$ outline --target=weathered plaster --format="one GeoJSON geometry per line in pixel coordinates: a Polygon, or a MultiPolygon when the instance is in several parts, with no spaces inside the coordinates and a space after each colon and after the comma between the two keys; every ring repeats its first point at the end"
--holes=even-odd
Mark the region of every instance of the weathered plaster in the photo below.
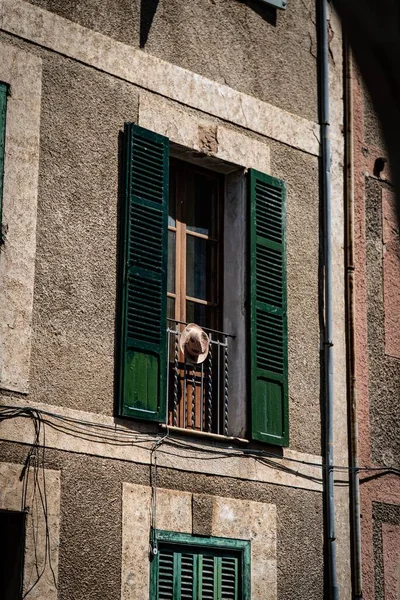
{"type": "Polygon", "coordinates": [[[25,393],[28,391],[31,347],[31,330],[35,265],[37,193],[38,185],[42,63],[39,58],[8,45],[0,43],[0,80],[11,85],[11,92],[7,104],[2,227],[5,240],[0,252],[0,387],[25,393]]]}
{"type": "Polygon", "coordinates": [[[277,542],[276,519],[276,507],[272,505],[228,498],[215,497],[214,504],[212,527],[213,535],[220,537],[228,537],[251,540],[251,558],[252,562],[251,585],[251,594],[252,600],[262,599],[271,600],[277,598],[277,571],[276,550],[277,542]]]}
{"type": "Polygon", "coordinates": [[[398,600],[400,596],[400,525],[397,525],[389,523],[382,523],[382,549],[384,568],[384,584],[385,600],[398,600]]]}
{"type": "Polygon", "coordinates": [[[28,0],[33,4],[43,9],[54,12],[60,16],[77,23],[92,30],[102,33],[127,44],[138,45],[141,15],[140,10],[141,0],[102,0],[100,11],[98,0],[64,0],[28,0]]]}
{"type": "Polygon", "coordinates": [[[30,400],[112,415],[114,410],[115,332],[119,208],[121,201],[119,182],[121,174],[122,133],[124,121],[137,121],[137,90],[131,85],[59,55],[42,50],[43,63],[38,210],[30,390],[30,400]]]}
{"type": "MultiPolygon", "coordinates": [[[[130,84],[44,49],[34,48],[43,59],[40,166],[38,217],[30,397],[34,401],[112,415],[114,410],[115,313],[118,213],[118,142],[124,120],[137,121],[137,89],[130,84]]],[[[298,451],[318,455],[320,451],[320,335],[318,319],[318,230],[314,227],[319,218],[318,158],[269,139],[265,145],[270,151],[270,174],[285,180],[287,187],[287,238],[288,272],[290,429],[290,447],[298,451]]],[[[236,219],[235,235],[225,237],[225,259],[231,263],[230,279],[225,289],[235,289],[240,279],[245,289],[245,221],[236,219]]],[[[241,187],[231,180],[241,177],[243,169],[207,154],[201,161],[213,161],[212,168],[227,168],[225,216],[234,220],[247,201],[244,177],[241,187]]],[[[230,403],[230,421],[237,435],[244,436],[246,381],[238,369],[230,370],[230,394],[234,393],[239,402],[230,403]]],[[[246,330],[244,306],[237,302],[233,312],[225,305],[226,331],[236,332],[238,342],[231,346],[236,366],[241,361],[244,374],[246,357],[242,344],[246,330]]],[[[249,140],[262,141],[259,137],[215,121],[217,125],[249,140]]],[[[192,119],[204,120],[199,112],[183,108],[192,119]]],[[[232,294],[226,294],[226,302],[233,306],[232,294]]],[[[252,161],[250,148],[245,163],[252,161]]],[[[19,40],[22,47],[33,47],[19,40]]]]}
{"type": "Polygon", "coordinates": [[[367,327],[366,245],[365,191],[365,180],[364,175],[365,161],[363,152],[364,146],[364,120],[363,89],[361,77],[353,62],[353,135],[354,157],[354,215],[356,226],[354,232],[355,293],[355,303],[357,307],[355,318],[355,369],[357,380],[357,412],[359,432],[359,449],[360,465],[370,465],[370,431],[368,387],[369,383],[368,362],[367,327]]]}
{"type": "MultiPolygon", "coordinates": [[[[59,586],[59,598],[73,598],[77,600],[97,600],[102,597],[111,600],[121,600],[122,481],[150,487],[156,473],[147,465],[133,464],[129,461],[102,458],[82,453],[73,453],[47,448],[45,454],[46,466],[62,471],[62,487],[59,586]]],[[[249,500],[276,506],[277,522],[278,599],[303,600],[320,600],[323,596],[323,513],[322,494],[304,490],[234,478],[214,477],[205,474],[168,468],[157,468],[157,481],[159,488],[189,492],[197,494],[249,500]]],[[[0,441],[0,453],[7,462],[24,464],[30,446],[17,443],[0,441]]]]}
{"type": "Polygon", "coordinates": [[[198,535],[209,536],[213,535],[212,525],[213,505],[213,496],[205,494],[193,494],[192,499],[192,531],[193,535],[198,535]]]}
{"type": "MultiPolygon", "coordinates": [[[[359,73],[354,68],[353,87],[354,186],[355,234],[355,297],[357,310],[355,316],[357,409],[359,437],[359,465],[366,466],[373,464],[373,448],[376,444],[376,430],[372,418],[375,404],[375,422],[383,427],[378,446],[381,457],[390,462],[392,457],[386,454],[396,436],[388,438],[384,422],[394,424],[393,415],[397,413],[387,406],[398,399],[398,393],[391,393],[389,388],[393,385],[395,377],[387,375],[391,364],[392,375],[399,371],[395,367],[396,360],[384,354],[384,305],[382,285],[382,232],[386,240],[386,233],[381,231],[382,201],[388,193],[385,174],[380,180],[373,176],[374,159],[387,154],[381,143],[379,129],[359,73]],[[378,390],[379,399],[374,398],[378,390]]],[[[382,556],[374,541],[374,523],[373,506],[375,502],[388,503],[395,507],[400,504],[400,492],[397,476],[390,474],[371,478],[368,473],[361,478],[361,508],[363,597],[372,599],[382,592],[382,556]],[[377,579],[381,590],[376,588],[377,579]]],[[[392,552],[387,558],[392,567],[394,561],[392,552]]]]}
{"type": "Polygon", "coordinates": [[[384,303],[385,353],[393,357],[400,358],[400,304],[399,300],[400,296],[400,240],[396,208],[395,195],[394,191],[384,188],[382,191],[382,224],[383,258],[383,285],[384,303]]]}
{"type": "Polygon", "coordinates": [[[400,452],[399,422],[395,415],[399,415],[400,405],[400,375],[399,360],[385,354],[384,282],[383,270],[382,221],[382,188],[387,185],[373,178],[367,178],[365,187],[366,195],[367,258],[368,344],[369,390],[369,414],[371,430],[371,458],[375,464],[388,466],[397,465],[400,452]]]}
{"type": "Polygon", "coordinates": [[[198,0],[184,3],[180,0],[117,0],[102,0],[100,11],[96,0],[28,0],[33,4],[86,27],[137,48],[140,43],[147,53],[272,104],[311,120],[316,120],[318,112],[316,26],[316,6],[313,0],[291,3],[289,10],[277,11],[264,3],[258,3],[221,0],[198,0]]]}
{"type": "Polygon", "coordinates": [[[271,141],[271,175],[284,180],[287,192],[286,201],[287,221],[286,226],[288,326],[289,362],[289,425],[290,447],[298,451],[303,451],[319,454],[321,450],[321,364],[320,348],[321,332],[318,318],[319,310],[319,283],[318,270],[320,251],[318,231],[316,225],[320,218],[320,199],[318,185],[318,162],[316,158],[271,141]]]}
{"type": "MultiPolygon", "coordinates": [[[[122,492],[123,514],[122,541],[123,550],[121,580],[122,600],[141,600],[149,596],[149,543],[151,522],[156,529],[192,534],[192,494],[159,488],[152,500],[156,502],[155,522],[151,520],[151,507],[152,495],[151,488],[139,485],[124,483],[122,492]],[[140,563],[141,569],[134,568],[140,563]]],[[[212,500],[212,512],[211,519],[213,536],[235,539],[251,540],[251,572],[252,600],[273,600],[277,598],[276,532],[277,525],[275,505],[245,500],[240,500],[215,496],[212,500]]]]}
{"type": "Polygon", "coordinates": [[[250,96],[169,63],[76,24],[54,14],[31,5],[23,0],[2,0],[1,25],[2,30],[28,40],[161,95],[279,141],[315,155],[319,155],[319,126],[313,122],[256,99],[250,96]]]}
{"type": "MultiPolygon", "coordinates": [[[[400,506],[390,503],[380,502],[374,501],[372,506],[373,526],[373,543],[375,564],[374,575],[374,600],[389,600],[394,597],[390,593],[390,587],[395,588],[395,593],[394,600],[399,600],[396,593],[399,581],[394,580],[390,586],[389,576],[389,569],[394,576],[399,564],[399,547],[395,546],[388,548],[386,544],[387,555],[384,554],[384,526],[389,524],[398,528],[400,527],[400,506]]],[[[396,541],[396,532],[392,527],[392,535],[393,541],[396,541]]]]}
{"type": "Polygon", "coordinates": [[[294,113],[313,120],[317,120],[318,108],[317,58],[316,39],[316,6],[314,1],[291,2],[286,11],[277,10],[264,3],[221,0],[198,0],[184,3],[180,0],[159,0],[149,29],[145,48],[148,53],[180,66],[294,113]]]}
{"type": "MultiPolygon", "coordinates": [[[[28,600],[57,600],[58,561],[60,518],[60,472],[46,469],[43,471],[39,468],[38,477],[38,484],[43,492],[45,483],[47,509],[48,539],[46,535],[46,523],[41,504],[33,492],[33,477],[28,478],[26,511],[26,520],[23,587],[24,597],[28,600]],[[43,574],[34,586],[35,581],[43,569],[43,574]],[[51,566],[48,558],[51,557],[51,566]],[[55,581],[53,577],[54,571],[55,581]]],[[[0,510],[21,511],[24,481],[20,477],[24,464],[0,463],[0,510]]]]}
{"type": "MultiPolygon", "coordinates": [[[[191,439],[189,449],[182,444],[177,448],[165,441],[158,450],[158,466],[198,473],[256,481],[262,481],[284,486],[293,486],[318,492],[322,492],[320,458],[314,455],[299,453],[285,448],[283,459],[275,459],[285,470],[272,469],[270,460],[267,465],[256,457],[244,456],[242,452],[227,445],[219,447],[222,454],[218,455],[217,447],[209,447],[191,439]],[[302,461],[309,464],[300,465],[290,459],[302,461]]],[[[81,453],[150,465],[151,449],[158,438],[155,434],[146,436],[138,432],[134,432],[130,426],[116,425],[115,420],[95,414],[42,404],[34,403],[30,405],[37,409],[98,425],[104,424],[116,429],[114,435],[110,434],[116,443],[105,444],[100,437],[96,440],[96,435],[76,437],[46,426],[46,447],[81,453]]],[[[23,418],[3,421],[0,430],[0,439],[32,444],[34,433],[32,423],[23,418]]],[[[15,406],[29,406],[30,402],[18,402],[14,399],[9,404],[15,406]]],[[[54,418],[47,414],[50,423],[54,418]]]]}
{"type": "Polygon", "coordinates": [[[178,104],[152,94],[142,92],[140,96],[139,109],[139,125],[166,136],[175,143],[215,157],[233,164],[249,168],[254,168],[266,173],[270,172],[270,149],[267,143],[250,137],[244,133],[236,132],[198,115],[193,115],[178,104]],[[208,131],[213,131],[213,137],[207,136],[208,131]]]}

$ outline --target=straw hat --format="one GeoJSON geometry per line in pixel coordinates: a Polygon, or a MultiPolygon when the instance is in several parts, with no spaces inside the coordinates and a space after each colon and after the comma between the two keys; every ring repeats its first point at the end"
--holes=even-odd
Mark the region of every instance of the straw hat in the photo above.
{"type": "Polygon", "coordinates": [[[207,357],[209,350],[209,338],[202,328],[193,323],[189,323],[182,332],[180,338],[180,347],[182,352],[189,361],[194,364],[201,364],[207,357]]]}

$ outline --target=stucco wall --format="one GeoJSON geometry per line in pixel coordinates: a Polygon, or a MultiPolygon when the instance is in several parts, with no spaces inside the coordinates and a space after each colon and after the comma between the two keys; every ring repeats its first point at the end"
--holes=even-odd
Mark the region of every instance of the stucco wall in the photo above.
{"type": "MultiPolygon", "coordinates": [[[[170,105],[184,115],[175,134],[184,136],[205,122],[220,130],[224,145],[218,157],[233,162],[236,145],[241,167],[270,165],[269,174],[284,179],[287,185],[290,435],[290,450],[320,455],[321,445],[320,303],[318,286],[320,218],[316,69],[313,1],[293,2],[287,12],[276,12],[258,4],[219,0],[182,3],[159,0],[144,52],[135,54],[115,39],[139,47],[138,3],[108,2],[108,11],[95,11],[95,0],[77,3],[67,2],[4,0],[3,28],[17,36],[2,34],[2,39],[42,59],[42,78],[36,260],[29,402],[56,410],[78,409],[88,411],[84,419],[112,418],[114,409],[115,328],[119,184],[121,137],[124,121],[137,121],[147,94],[170,105]],[[209,77],[211,82],[157,60],[155,56],[209,77]],[[65,17],[68,22],[36,10],[35,4],[65,17]],[[111,38],[94,35],[74,23],[98,30],[111,38]],[[228,86],[250,95],[235,94],[228,86]],[[270,102],[258,104],[251,96],[270,102]]],[[[104,457],[101,442],[85,456],[89,444],[75,440],[74,452],[46,450],[47,467],[62,470],[61,495],[60,598],[119,598],[121,574],[121,510],[123,482],[149,486],[149,466],[104,457]]],[[[226,477],[169,468],[159,468],[159,487],[273,504],[277,509],[278,599],[322,598],[323,592],[322,494],[320,481],[309,475],[309,490],[295,488],[296,472],[288,474],[271,467],[269,471],[276,486],[261,479],[269,467],[253,458],[246,463],[253,480],[226,477]]],[[[344,552],[340,568],[346,595],[348,574],[346,502],[342,502],[340,544],[344,552]]],[[[342,282],[342,235],[341,202],[337,202],[335,218],[336,277],[342,282]]],[[[340,165],[340,74],[335,83],[335,158],[340,165]]],[[[340,392],[344,380],[343,353],[339,342],[336,379],[340,418],[344,418],[345,395],[340,392]]],[[[0,448],[1,458],[22,463],[27,448],[5,443],[0,448]]],[[[342,296],[339,291],[335,317],[343,330],[342,296]]],[[[25,401],[11,392],[2,398],[7,405],[25,401]]],[[[333,177],[340,198],[341,180],[338,170],[333,177]]],[[[62,448],[62,444],[54,432],[53,447],[62,448]]],[[[339,459],[343,463],[346,446],[344,442],[339,459]]],[[[128,423],[125,430],[137,428],[137,423],[128,423]]],[[[307,455],[314,465],[320,457],[307,455]]]]}
{"type": "Polygon", "coordinates": [[[54,55],[46,55],[43,67],[39,193],[32,363],[32,396],[38,400],[101,412],[113,412],[115,314],[116,310],[117,221],[120,133],[123,122],[137,119],[137,94],[132,87],[78,64],[54,55]]]}
{"type": "MultiPolygon", "coordinates": [[[[398,326],[395,321],[398,308],[396,272],[398,265],[398,233],[388,207],[393,191],[387,161],[381,173],[375,169],[377,159],[387,158],[378,121],[359,74],[355,69],[353,83],[354,104],[353,108],[354,128],[355,184],[354,188],[356,225],[355,229],[356,363],[357,408],[359,436],[359,459],[361,467],[398,465],[399,455],[399,441],[398,425],[400,381],[400,361],[395,356],[398,326]]],[[[398,507],[400,503],[400,489],[396,475],[384,472],[367,472],[361,476],[361,525],[363,596],[370,598],[391,598],[399,583],[397,538],[398,532],[398,507]]]]}
{"type": "Polygon", "coordinates": [[[266,101],[307,118],[317,120],[317,84],[315,14],[315,3],[311,0],[303,2],[291,2],[286,11],[277,11],[258,2],[231,0],[202,0],[194,2],[184,2],[180,0],[108,1],[101,11],[96,8],[97,0],[87,0],[79,3],[61,0],[29,0],[34,4],[80,24],[137,47],[145,41],[144,49],[151,54],[266,101]]]}
{"type": "Polygon", "coordinates": [[[400,410],[400,368],[399,359],[386,355],[385,350],[384,300],[383,291],[383,254],[382,231],[382,192],[386,184],[370,179],[366,183],[367,264],[368,317],[368,334],[370,397],[371,442],[371,456],[373,461],[378,464],[389,465],[397,465],[400,454],[400,442],[398,421],[396,417],[400,410]]]}
{"type": "Polygon", "coordinates": [[[98,7],[98,0],[60,0],[28,0],[33,4],[39,7],[57,14],[90,29],[103,33],[125,43],[137,45],[139,38],[139,24],[140,14],[139,10],[140,0],[107,0],[102,2],[102,11],[98,7]]]}
{"type": "MultiPolygon", "coordinates": [[[[46,468],[61,470],[61,508],[58,583],[58,599],[63,600],[72,598],[76,600],[121,599],[122,487],[122,483],[132,483],[148,486],[150,482],[149,468],[129,465],[122,461],[116,461],[50,450],[46,450],[46,468]]],[[[276,506],[278,596],[279,600],[321,599],[323,595],[322,536],[322,495],[318,493],[240,481],[232,478],[213,478],[193,473],[178,473],[170,469],[158,469],[157,479],[159,487],[215,496],[248,500],[276,506]]],[[[27,447],[3,442],[0,446],[0,453],[4,460],[22,464],[26,456],[27,447]]]]}
{"type": "MultiPolygon", "coordinates": [[[[30,398],[35,401],[112,415],[114,408],[114,373],[118,208],[121,134],[124,121],[138,121],[138,88],[55,54],[35,48],[34,52],[42,57],[41,145],[40,149],[37,236],[30,398]]],[[[291,449],[320,454],[320,373],[318,303],[318,234],[319,210],[317,158],[274,141],[246,132],[247,140],[264,145],[271,164],[270,174],[285,180],[287,187],[287,212],[290,420],[291,449]]],[[[188,113],[194,121],[204,122],[204,116],[192,110],[188,113]]],[[[232,134],[244,131],[231,125],[232,134]]],[[[19,46],[31,49],[30,45],[18,42],[19,46]]]]}

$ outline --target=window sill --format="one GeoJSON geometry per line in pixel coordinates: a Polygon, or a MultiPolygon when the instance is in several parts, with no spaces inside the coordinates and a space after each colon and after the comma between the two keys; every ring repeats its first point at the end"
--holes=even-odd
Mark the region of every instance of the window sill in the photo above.
{"type": "Polygon", "coordinates": [[[216,440],[222,442],[231,442],[243,444],[248,444],[250,440],[233,436],[226,436],[219,434],[206,432],[188,428],[182,428],[174,426],[168,426],[164,424],[160,424],[160,426],[163,430],[188,436],[204,439],[216,440]]]}

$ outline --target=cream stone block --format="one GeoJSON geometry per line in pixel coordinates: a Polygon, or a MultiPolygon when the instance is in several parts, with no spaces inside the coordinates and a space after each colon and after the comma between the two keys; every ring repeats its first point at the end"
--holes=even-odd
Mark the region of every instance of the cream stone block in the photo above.
{"type": "MultiPolygon", "coordinates": [[[[44,477],[47,503],[47,517],[50,547],[46,557],[46,522],[41,505],[33,493],[33,477],[28,478],[26,514],[23,593],[26,600],[57,600],[57,592],[58,563],[60,520],[60,471],[47,470],[38,472],[38,483],[43,491],[44,477]],[[44,566],[43,574],[34,587],[29,591],[37,579],[37,568],[40,574],[44,566]],[[51,567],[48,559],[49,551],[51,558],[51,567]]],[[[23,483],[19,478],[24,465],[5,463],[0,463],[0,510],[17,511],[22,511],[23,483]]]]}
{"type": "Polygon", "coordinates": [[[236,132],[214,122],[185,111],[180,105],[149,93],[141,93],[139,107],[139,125],[170,138],[173,142],[191,149],[208,154],[227,162],[248,168],[254,168],[266,173],[270,171],[270,149],[267,142],[261,142],[252,138],[248,134],[236,132]],[[202,143],[202,133],[208,130],[215,131],[215,143],[208,148],[202,143]]]}
{"type": "Polygon", "coordinates": [[[191,532],[192,526],[192,494],[188,492],[184,492],[164,489],[159,489],[157,492],[157,516],[156,527],[161,530],[179,532],[191,532]]]}
{"type": "MultiPolygon", "coordinates": [[[[247,540],[251,542],[251,572],[252,600],[275,600],[277,596],[276,527],[276,507],[273,505],[250,501],[215,496],[213,500],[212,535],[218,537],[247,540]]],[[[142,600],[149,597],[150,573],[149,548],[151,515],[151,488],[135,484],[123,483],[122,502],[123,506],[121,596],[122,600],[142,600]]],[[[160,488],[156,491],[156,529],[192,534],[192,493],[160,488]]]]}
{"type": "MultiPolygon", "coordinates": [[[[124,483],[122,493],[123,516],[122,539],[121,595],[123,600],[142,600],[149,597],[150,565],[149,554],[150,530],[152,515],[152,508],[151,504],[152,494],[150,487],[133,484],[124,483]]],[[[155,500],[154,524],[157,529],[187,533],[191,533],[192,519],[192,493],[163,489],[157,489],[155,500]]]]}
{"type": "Polygon", "coordinates": [[[5,242],[0,251],[0,387],[24,393],[28,392],[31,343],[31,331],[36,241],[36,221],[40,131],[41,78],[42,68],[41,59],[5,43],[0,43],[0,81],[10,84],[11,92],[7,104],[2,225],[5,242]]]}
{"type": "Polygon", "coordinates": [[[139,600],[147,597],[143,590],[148,590],[148,585],[150,574],[149,551],[151,515],[150,511],[151,499],[151,488],[145,486],[128,484],[124,483],[122,490],[122,568],[121,596],[125,600],[139,600]],[[141,598],[141,591],[143,591],[143,595],[141,598]]]}
{"type": "Polygon", "coordinates": [[[319,155],[319,127],[317,123],[310,121],[189,71],[81,26],[50,12],[39,8],[23,0],[2,0],[2,30],[38,44],[163,96],[266,136],[315,155],[319,155]]]}
{"type": "Polygon", "coordinates": [[[251,540],[251,585],[252,589],[251,596],[253,600],[275,599],[277,595],[276,555],[277,547],[276,520],[276,506],[252,501],[215,497],[214,503],[212,532],[214,536],[251,540]]]}

